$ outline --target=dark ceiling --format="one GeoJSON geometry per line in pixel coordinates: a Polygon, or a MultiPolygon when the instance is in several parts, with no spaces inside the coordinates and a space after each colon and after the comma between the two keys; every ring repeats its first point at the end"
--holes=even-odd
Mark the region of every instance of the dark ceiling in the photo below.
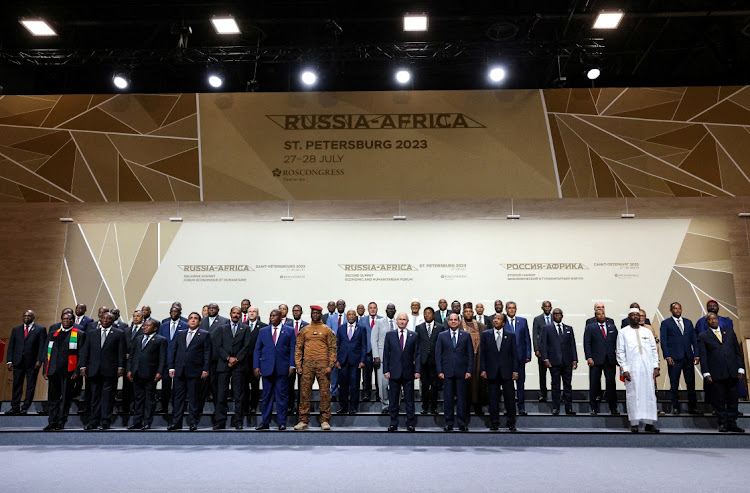
{"type": "Polygon", "coordinates": [[[228,79],[222,90],[300,91],[298,77],[301,66],[317,67],[321,74],[318,90],[394,90],[393,69],[408,65],[413,71],[412,90],[489,88],[486,75],[488,63],[503,63],[509,76],[500,87],[519,88],[557,87],[560,73],[568,87],[592,86],[582,73],[589,64],[598,64],[603,71],[595,86],[658,86],[747,84],[750,80],[750,1],[699,0],[665,1],[553,0],[411,2],[388,0],[374,1],[175,1],[165,2],[103,1],[99,2],[4,0],[0,6],[0,81],[5,94],[82,93],[112,93],[111,71],[128,67],[132,72],[132,92],[201,92],[209,90],[205,80],[207,68],[221,67],[228,79]],[[33,38],[17,21],[23,17],[41,17],[50,22],[60,35],[53,38],[33,38]],[[406,33],[400,28],[403,12],[429,12],[430,24],[428,33],[406,33]],[[215,14],[233,14],[243,31],[239,36],[216,35],[208,19],[215,14]],[[591,29],[598,11],[618,8],[627,14],[616,31],[591,29]],[[192,29],[185,48],[178,48],[179,33],[186,25],[192,29]]]}

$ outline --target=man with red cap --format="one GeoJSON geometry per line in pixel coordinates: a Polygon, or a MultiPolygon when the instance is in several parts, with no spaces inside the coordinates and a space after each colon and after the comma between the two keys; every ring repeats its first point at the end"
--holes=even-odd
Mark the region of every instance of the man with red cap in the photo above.
{"type": "Polygon", "coordinates": [[[330,383],[330,377],[332,369],[336,363],[337,351],[336,335],[327,325],[322,323],[322,307],[315,305],[311,305],[311,323],[300,329],[296,340],[295,363],[297,373],[301,375],[299,409],[299,422],[293,429],[298,430],[304,430],[309,428],[310,403],[313,383],[316,378],[320,391],[320,421],[322,430],[330,430],[331,406],[330,383]]]}

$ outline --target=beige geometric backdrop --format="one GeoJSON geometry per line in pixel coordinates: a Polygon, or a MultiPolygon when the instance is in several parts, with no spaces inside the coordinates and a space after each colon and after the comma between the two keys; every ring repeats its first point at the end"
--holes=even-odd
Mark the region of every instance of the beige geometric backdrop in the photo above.
{"type": "Polygon", "coordinates": [[[544,90],[544,92],[561,184],[562,198],[691,196],[733,196],[750,195],[750,88],[744,87],[625,88],[544,90]]]}
{"type": "Polygon", "coordinates": [[[200,200],[196,94],[177,95],[76,95],[54,96],[0,96],[0,201],[48,202],[171,201],[200,200]]]}

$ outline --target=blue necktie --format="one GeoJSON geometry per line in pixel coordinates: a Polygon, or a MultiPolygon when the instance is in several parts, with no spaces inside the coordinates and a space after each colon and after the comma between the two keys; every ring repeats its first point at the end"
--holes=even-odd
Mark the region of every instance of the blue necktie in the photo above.
{"type": "Polygon", "coordinates": [[[142,342],[142,350],[144,349],[148,341],[148,337],[146,336],[144,336],[142,342]]]}
{"type": "Polygon", "coordinates": [[[452,344],[454,349],[456,348],[457,342],[457,332],[454,332],[452,339],[452,344]]]}

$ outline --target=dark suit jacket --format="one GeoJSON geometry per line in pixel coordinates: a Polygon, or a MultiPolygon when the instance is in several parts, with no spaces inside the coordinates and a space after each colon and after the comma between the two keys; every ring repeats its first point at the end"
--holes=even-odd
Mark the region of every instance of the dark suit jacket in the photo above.
{"type": "Polygon", "coordinates": [[[472,339],[470,334],[464,330],[458,329],[458,339],[456,348],[453,348],[451,337],[452,330],[448,329],[439,334],[436,346],[436,365],[438,374],[443,373],[446,378],[463,378],[466,373],[472,373],[474,361],[474,349],[472,339]]]}
{"type": "MultiPolygon", "coordinates": [[[[587,319],[585,323],[585,326],[588,326],[589,324],[597,322],[595,317],[591,317],[587,319]]],[[[605,321],[609,324],[610,323],[614,325],[614,320],[608,317],[605,317],[605,321]]],[[[628,320],[628,324],[629,326],[629,322],[628,320]]]]}
{"type": "Polygon", "coordinates": [[[121,320],[118,319],[117,321],[113,322],[113,327],[123,330],[123,331],[129,327],[129,325],[121,320]]]}
{"type": "MultiPolygon", "coordinates": [[[[61,359],[66,362],[71,353],[67,344],[54,351],[53,350],[47,365],[43,367],[46,374],[53,375],[57,372],[57,360],[61,359]]],[[[78,330],[78,337],[77,348],[79,362],[86,338],[86,332],[83,327],[74,324],[73,327],[78,330]]],[[[55,324],[51,325],[48,334],[46,346],[53,341],[53,336],[61,326],[61,322],[55,324]]],[[[78,373],[78,364],[76,368],[73,373],[78,373]]]]}
{"type": "Polygon", "coordinates": [[[217,332],[214,350],[218,354],[217,371],[222,372],[230,371],[228,361],[230,357],[238,358],[238,362],[233,368],[234,371],[246,372],[250,370],[251,362],[253,355],[250,347],[251,339],[251,334],[248,326],[240,322],[237,325],[236,335],[232,336],[231,322],[221,327],[217,332]]]}
{"type": "Polygon", "coordinates": [[[294,334],[294,329],[282,323],[280,330],[277,334],[277,341],[274,346],[272,329],[273,327],[267,326],[260,329],[254,351],[253,362],[253,368],[259,368],[261,375],[265,377],[275,375],[279,376],[288,375],[290,367],[295,367],[295,356],[296,338],[294,334]]]}
{"type": "MultiPolygon", "coordinates": [[[[258,336],[260,329],[268,325],[259,320],[256,320],[255,326],[250,333],[250,350],[254,355],[254,351],[257,344],[258,336]]],[[[250,361],[251,366],[254,364],[250,361]]],[[[250,327],[250,324],[247,325],[250,327]]]]}
{"type": "MultiPolygon", "coordinates": [[[[142,324],[140,324],[137,331],[134,334],[134,326],[126,327],[123,331],[125,336],[126,346],[126,350],[129,355],[132,348],[131,347],[133,342],[137,336],[142,334],[141,327],[142,329],[142,324]]],[[[185,328],[187,329],[187,325],[185,328]]]]}
{"type": "MultiPolygon", "coordinates": [[[[299,326],[298,330],[300,330],[304,327],[308,325],[309,325],[309,323],[303,320],[300,320],[299,326]]],[[[288,325],[292,327],[294,329],[296,320],[291,320],[293,321],[289,324],[288,325]]],[[[297,335],[296,333],[295,336],[297,335]]]]}
{"type": "Polygon", "coordinates": [[[122,368],[124,371],[126,364],[126,345],[124,331],[111,327],[103,346],[101,344],[101,332],[99,328],[89,329],[86,334],[84,346],[78,361],[78,365],[79,369],[85,367],[87,377],[95,377],[99,375],[106,377],[117,377],[118,369],[122,368]]]}
{"type": "MultiPolygon", "coordinates": [[[[533,323],[533,345],[534,351],[541,351],[541,340],[543,329],[546,324],[545,315],[542,313],[534,318],[533,323]]],[[[552,320],[550,312],[550,321],[552,320]]]]}
{"type": "MultiPolygon", "coordinates": [[[[440,310],[436,310],[434,313],[434,318],[435,322],[439,323],[447,328],[447,322],[442,316],[440,310]]],[[[446,312],[446,318],[452,312],[449,308],[446,312]]]]}
{"type": "MultiPolygon", "coordinates": [[[[527,359],[531,359],[531,342],[527,320],[525,318],[516,316],[515,319],[515,327],[516,345],[519,364],[525,365],[527,359]]],[[[505,330],[510,331],[510,322],[506,315],[506,323],[505,330]]],[[[490,324],[487,329],[495,329],[490,324]]]]}
{"type": "Polygon", "coordinates": [[[83,328],[84,331],[88,330],[89,326],[94,320],[90,317],[86,315],[83,316],[81,322],[77,324],[75,324],[76,317],[74,313],[74,325],[77,325],[83,328]]]}
{"type": "Polygon", "coordinates": [[[383,374],[390,372],[390,379],[414,379],[414,375],[421,372],[421,363],[419,338],[414,331],[405,330],[406,340],[402,351],[399,338],[400,329],[386,333],[384,344],[383,363],[383,374]]]}
{"type": "Polygon", "coordinates": [[[355,322],[354,327],[354,332],[350,341],[348,337],[348,322],[346,322],[339,326],[337,332],[337,362],[343,365],[348,364],[356,366],[360,363],[364,363],[367,350],[367,330],[355,322]]]}
{"type": "Polygon", "coordinates": [[[430,361],[434,366],[435,362],[435,350],[439,334],[447,328],[433,320],[433,327],[431,337],[429,337],[427,332],[426,323],[418,324],[415,333],[419,336],[420,353],[421,363],[423,365],[430,361]]]}
{"type": "Polygon", "coordinates": [[[168,346],[167,339],[160,335],[155,334],[144,348],[141,348],[144,336],[144,334],[137,336],[132,346],[132,352],[127,362],[127,371],[132,373],[133,378],[137,377],[150,380],[154,379],[157,373],[163,375],[167,372],[167,356],[168,346]]]}
{"type": "MultiPolygon", "coordinates": [[[[332,314],[326,313],[322,315],[322,322],[327,325],[327,321],[329,317],[329,315],[331,315],[332,314]]],[[[336,311],[333,312],[336,313],[336,311]]]]}
{"type": "Polygon", "coordinates": [[[562,339],[558,336],[556,324],[553,323],[544,327],[542,335],[541,346],[541,351],[543,360],[549,360],[552,366],[571,366],[574,361],[578,361],[576,345],[574,334],[571,326],[563,324],[563,335],[562,339]]]}
{"type": "Polygon", "coordinates": [[[512,374],[519,372],[519,362],[517,355],[516,339],[513,333],[503,329],[501,347],[498,351],[495,339],[495,330],[494,327],[481,333],[480,338],[482,350],[480,352],[480,371],[487,372],[487,379],[493,379],[500,378],[504,380],[512,379],[512,374]]]}
{"type": "Polygon", "coordinates": [[[710,328],[698,335],[698,342],[701,371],[704,374],[709,373],[713,380],[720,380],[732,378],[737,378],[739,369],[744,367],[744,360],[742,352],[734,330],[730,328],[720,328],[722,336],[722,341],[721,343],[710,328]]]}
{"type": "Polygon", "coordinates": [[[188,330],[178,332],[174,339],[172,350],[169,354],[168,363],[168,367],[175,370],[175,377],[200,378],[202,371],[209,372],[212,347],[211,337],[207,331],[198,329],[193,337],[189,346],[186,345],[188,330]]]}
{"type": "Polygon", "coordinates": [[[37,362],[45,362],[47,346],[46,347],[47,336],[46,327],[33,323],[26,338],[24,338],[24,324],[17,326],[12,329],[7,349],[7,362],[13,363],[14,367],[29,369],[33,368],[37,362]]]}
{"type": "MultiPolygon", "coordinates": [[[[168,345],[167,350],[167,354],[170,354],[172,349],[173,344],[173,340],[170,333],[171,331],[171,318],[168,318],[166,323],[162,323],[158,330],[158,334],[166,339],[168,345]]],[[[188,330],[189,328],[186,321],[183,322],[180,318],[177,324],[174,338],[180,330],[188,330]]],[[[127,331],[125,335],[128,335],[127,331]]]]}
{"type": "MultiPolygon", "coordinates": [[[[171,317],[167,317],[161,321],[160,325],[171,321],[171,317]]],[[[187,320],[185,317],[181,316],[179,317],[179,321],[181,321],[187,324],[187,320]]]]}
{"type": "Polygon", "coordinates": [[[605,322],[605,329],[607,333],[607,339],[602,335],[601,328],[598,322],[594,321],[586,326],[584,334],[584,342],[583,340],[585,359],[593,359],[595,365],[601,365],[605,363],[616,364],[616,348],[618,331],[613,322],[609,321],[605,322]]]}
{"type": "MultiPolygon", "coordinates": [[[[630,325],[629,318],[625,317],[627,318],[622,319],[620,328],[622,328],[626,327],[630,325]]],[[[646,318],[645,320],[645,324],[647,325],[651,325],[651,323],[650,319],[646,318]]]]}
{"type": "Polygon", "coordinates": [[[220,315],[217,315],[212,325],[209,326],[209,317],[207,316],[202,318],[201,322],[199,326],[199,329],[207,331],[212,334],[217,329],[224,324],[229,322],[229,319],[220,315]]]}
{"type": "Polygon", "coordinates": [[[697,335],[692,322],[688,319],[682,318],[684,333],[681,333],[677,324],[671,316],[662,321],[660,328],[660,338],[663,356],[665,360],[670,357],[676,360],[682,360],[683,358],[692,359],[698,356],[697,335]]]}

